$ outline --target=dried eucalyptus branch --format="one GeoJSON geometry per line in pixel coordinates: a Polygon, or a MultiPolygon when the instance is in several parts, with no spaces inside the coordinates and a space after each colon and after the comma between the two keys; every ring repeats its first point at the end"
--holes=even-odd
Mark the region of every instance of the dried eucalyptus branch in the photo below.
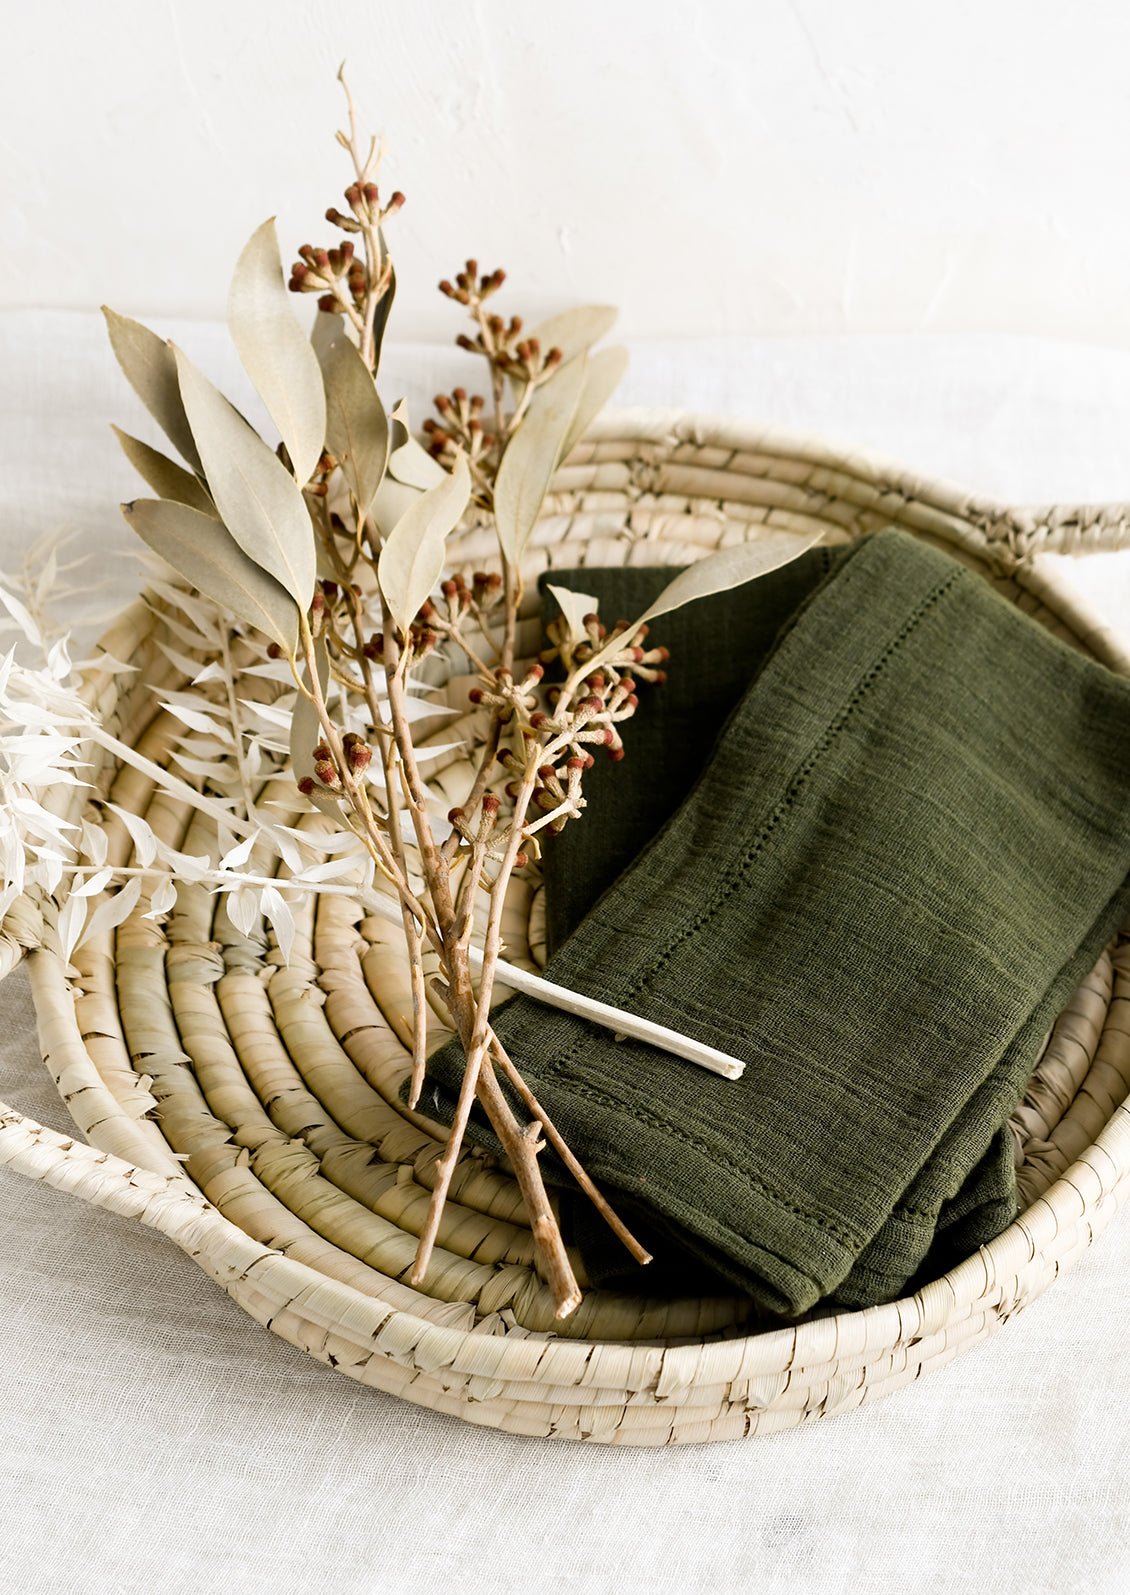
{"type": "MultiPolygon", "coordinates": [[[[411,437],[402,407],[386,413],[374,383],[396,278],[382,227],[405,203],[399,190],[383,203],[378,183],[382,144],[361,141],[348,86],[349,129],[336,135],[353,162],[345,212],[331,205],[326,219],[348,237],[332,249],[303,244],[286,283],[271,222],[259,227],[239,259],[228,305],[232,339],[282,439],[276,450],[256,435],[186,357],[137,324],[107,311],[110,338],[125,373],[185,464],[122,435],[123,448],[159,497],[123,506],[129,523],[187,584],[267,642],[269,655],[291,674],[290,761],[299,790],[392,886],[399,908],[412,996],[411,1105],[419,1099],[426,1063],[424,947],[437,955],[441,973],[430,987],[446,1004],[467,1059],[454,1121],[440,1160],[411,1278],[423,1282],[472,1104],[478,1099],[513,1166],[527,1206],[537,1256],[561,1317],[581,1299],[537,1162],[545,1137],[638,1261],[648,1255],[600,1196],[498,1042],[489,1021],[503,950],[503,908],[511,876],[537,858],[544,840],[585,812],[584,777],[597,753],[623,757],[622,726],[637,709],[639,685],[662,682],[667,652],[647,645],[648,620],[682,602],[750,578],[803,551],[796,537],[733,548],[687,571],[638,621],[606,627],[585,595],[554,589],[562,611],[545,652],[528,664],[515,659],[523,557],[558,468],[613,391],[625,367],[622,349],[591,350],[615,318],[604,306],[567,312],[525,335],[520,318],[496,315],[488,304],[506,280],[501,270],[481,275],[474,259],[441,291],[467,309],[475,331],[456,340],[486,361],[490,398],[457,388],[435,400],[439,419],[425,423],[428,451],[411,437]],[[481,733],[469,795],[443,819],[421,773],[414,674],[436,648],[462,651],[477,674],[481,733]],[[493,517],[500,547],[497,571],[446,572],[446,542],[471,504],[493,517]],[[314,334],[308,341],[291,312],[286,289],[319,295],[314,334]],[[520,1124],[496,1076],[497,1067],[532,1120],[520,1124]]],[[[210,645],[226,687],[236,762],[222,802],[193,792],[198,807],[210,803],[227,835],[264,836],[243,751],[227,637],[210,645]]],[[[316,871],[292,870],[291,886],[320,889],[316,871]]],[[[688,1055],[696,1049],[650,1027],[650,1038],[688,1055]]],[[[241,866],[246,840],[228,862],[241,866]]]]}

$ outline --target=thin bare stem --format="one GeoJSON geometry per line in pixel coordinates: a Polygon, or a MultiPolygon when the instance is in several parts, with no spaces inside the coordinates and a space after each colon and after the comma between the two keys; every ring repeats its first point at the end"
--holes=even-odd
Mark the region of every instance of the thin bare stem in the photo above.
{"type": "Polygon", "coordinates": [[[620,1219],[574,1155],[517,1069],[497,1036],[492,1032],[491,1051],[512,1087],[535,1119],[539,1121],[546,1138],[579,1186],[635,1260],[642,1265],[652,1261],[652,1256],[632,1234],[620,1219]]]}
{"type": "Polygon", "coordinates": [[[489,1060],[486,1060],[478,1077],[478,1093],[500,1137],[504,1150],[512,1165],[524,1200],[536,1249],[553,1302],[555,1319],[561,1320],[569,1316],[580,1304],[582,1296],[568,1258],[559,1227],[545,1188],[537,1158],[545,1143],[539,1139],[543,1124],[536,1119],[524,1129],[520,1127],[495,1079],[489,1060]]]}

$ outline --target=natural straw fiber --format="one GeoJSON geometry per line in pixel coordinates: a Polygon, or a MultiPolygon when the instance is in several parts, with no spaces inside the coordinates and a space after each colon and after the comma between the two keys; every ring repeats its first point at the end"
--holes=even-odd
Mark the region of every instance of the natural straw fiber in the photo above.
{"type": "MultiPolygon", "coordinates": [[[[910,1381],[993,1332],[1050,1284],[1098,1235],[1120,1205],[1130,1165],[1130,939],[1116,939],[1060,1017],[1014,1126],[1025,1213],[995,1242],[910,1298],[866,1311],[813,1316],[787,1328],[757,1322],[740,1296],[649,1301],[592,1290],[570,1320],[555,1325],[548,1293],[531,1266],[532,1245],[515,1182],[490,1158],[469,1148],[458,1163],[425,1291],[406,1284],[441,1145],[435,1125],[399,1105],[409,1059],[407,966],[395,929],[334,895],[301,904],[289,966],[262,923],[243,936],[206,888],[183,885],[167,926],[145,919],[146,897],[119,931],[81,946],[67,969],[55,949],[56,904],[17,903],[2,925],[0,973],[27,954],[45,1060],[88,1146],[43,1128],[0,1104],[0,1162],[166,1232],[262,1324],[360,1381],[474,1422],[524,1434],[655,1445],[760,1434],[859,1405],[910,1381]]],[[[894,524],[949,550],[1051,630],[1127,674],[1130,658],[1116,637],[1063,593],[1042,552],[1078,553],[1130,545],[1130,507],[1017,511],[914,476],[879,460],[735,422],[641,410],[606,417],[558,474],[525,569],[528,592],[542,569],[590,564],[682,564],[768,529],[819,530],[830,543],[894,524]]],[[[139,601],[103,640],[107,652],[141,667],[133,676],[90,670],[84,694],[117,737],[160,766],[168,762],[179,728],[159,701],[184,680],[158,646],[169,620],[139,601]]],[[[98,795],[144,817],[163,840],[190,853],[206,851],[213,823],[140,773],[91,749],[98,795]]],[[[507,910],[507,958],[532,970],[544,963],[544,909],[537,886],[517,882],[507,910]]],[[[452,564],[468,572],[490,564],[494,533],[470,522],[450,542],[452,564]]],[[[118,816],[89,804],[85,817],[106,832],[109,864],[128,865],[133,843],[118,816]]],[[[435,784],[456,804],[472,779],[465,756],[436,762],[435,784]]],[[[262,795],[284,823],[302,824],[292,783],[276,778],[262,795]]],[[[466,715],[468,679],[448,680],[447,701],[466,715]]],[[[519,631],[529,652],[538,639],[533,607],[519,631]]],[[[63,788],[51,800],[71,819],[71,794],[63,788]]],[[[459,720],[436,733],[436,743],[458,740],[459,720]]],[[[265,854],[253,862],[263,874],[284,868],[265,854]]],[[[433,1046],[449,1034],[434,1015],[433,1046]]]]}

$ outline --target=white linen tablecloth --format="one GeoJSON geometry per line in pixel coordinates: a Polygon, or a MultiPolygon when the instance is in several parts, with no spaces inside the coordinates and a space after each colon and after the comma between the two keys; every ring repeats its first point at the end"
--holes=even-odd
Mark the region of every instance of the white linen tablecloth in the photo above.
{"type": "MultiPolygon", "coordinates": [[[[253,1595],[526,1592],[558,1585],[620,1595],[747,1591],[796,1595],[933,1595],[989,1587],[998,1595],[1114,1595],[1129,1588],[1130,1220],[1121,1216],[1065,1279],[985,1345],[880,1404],[764,1440],[651,1452],[552,1443],[479,1430],[363,1388],[294,1351],[254,1323],[165,1238],[5,1172],[0,1182],[0,1584],[2,1595],[253,1595]]],[[[622,400],[744,415],[829,434],[1014,503],[1130,499],[1130,355],[1069,344],[991,338],[886,338],[637,344],[622,400]]],[[[22,311],[0,315],[0,570],[11,572],[31,538],[57,523],[72,524],[114,577],[117,603],[137,589],[133,563],[100,556],[130,548],[116,503],[138,491],[106,423],[153,436],[106,350],[100,317],[22,311]]],[[[27,989],[19,972],[0,987],[0,1098],[64,1131],[72,1127],[39,1058],[27,989]]],[[[385,357],[385,396],[409,395],[418,420],[431,393],[473,374],[453,351],[393,345],[385,357]]],[[[162,324],[242,406],[253,410],[220,327],[162,324]]],[[[1077,582],[1130,634],[1130,554],[1091,561],[1077,582]]]]}

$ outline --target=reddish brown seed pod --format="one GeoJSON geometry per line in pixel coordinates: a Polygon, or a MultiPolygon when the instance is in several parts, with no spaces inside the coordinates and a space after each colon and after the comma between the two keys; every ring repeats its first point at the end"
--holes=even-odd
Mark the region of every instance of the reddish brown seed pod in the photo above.
{"type": "Polygon", "coordinates": [[[495,793],[486,793],[482,799],[481,805],[484,816],[491,816],[496,815],[500,807],[500,800],[495,793]]]}
{"type": "Polygon", "coordinates": [[[331,751],[325,743],[319,743],[316,747],[313,754],[313,758],[315,762],[327,761],[331,759],[331,751]]]}
{"type": "Polygon", "coordinates": [[[315,783],[312,777],[307,776],[299,780],[297,784],[299,792],[308,797],[315,789],[315,783]]]}
{"type": "Polygon", "coordinates": [[[478,705],[482,703],[483,697],[483,692],[481,688],[476,687],[470,689],[468,693],[468,699],[471,704],[478,705]]]}
{"type": "Polygon", "coordinates": [[[454,825],[466,818],[465,811],[459,807],[454,807],[448,813],[447,818],[448,822],[454,825]]]}

